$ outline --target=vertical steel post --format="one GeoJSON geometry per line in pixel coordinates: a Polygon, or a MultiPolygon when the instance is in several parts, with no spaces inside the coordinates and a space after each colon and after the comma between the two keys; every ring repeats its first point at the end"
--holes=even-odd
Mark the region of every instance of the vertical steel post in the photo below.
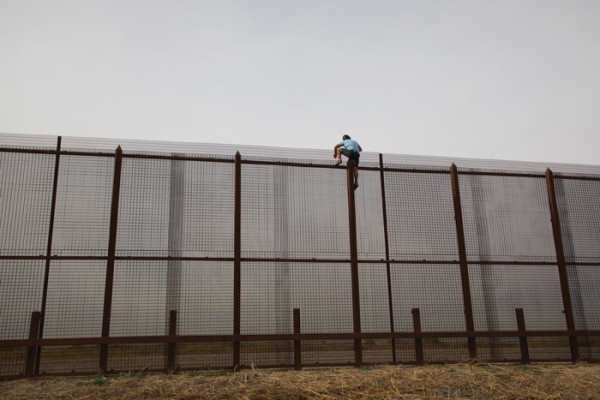
{"type": "MultiPolygon", "coordinates": [[[[294,366],[295,370],[301,370],[302,368],[301,340],[294,340],[294,366]]],[[[296,307],[293,311],[293,324],[294,334],[300,334],[301,332],[300,309],[296,307]]]]}
{"type": "MultiPolygon", "coordinates": [[[[32,377],[34,373],[35,363],[37,351],[37,346],[28,346],[27,349],[26,362],[24,374],[25,377],[32,377]]],[[[37,339],[38,334],[41,315],[40,311],[34,311],[31,315],[29,335],[29,339],[37,339]]]]}
{"type": "MultiPolygon", "coordinates": [[[[395,332],[393,307],[393,303],[391,279],[390,259],[389,250],[389,240],[388,233],[387,212],[385,186],[383,157],[381,153],[379,154],[380,172],[381,191],[382,203],[383,222],[386,265],[387,284],[388,294],[389,315],[390,327],[390,331],[395,332]]],[[[394,338],[391,339],[392,351],[392,359],[394,364],[397,364],[396,347],[396,342],[394,338]]]]}
{"type": "MultiPolygon", "coordinates": [[[[48,235],[43,289],[40,315],[39,332],[39,339],[43,338],[44,325],[47,303],[47,296],[48,292],[51,257],[53,234],[56,207],[57,189],[59,174],[60,154],[62,137],[58,135],[57,142],[57,151],[55,161],[53,184],[51,203],[50,216],[48,235]]],[[[39,374],[39,368],[41,356],[41,346],[39,346],[37,352],[35,367],[35,374],[39,374]]]]}
{"type": "MultiPolygon", "coordinates": [[[[118,146],[115,153],[115,157],[111,209],[110,225],[108,249],[104,303],[102,329],[102,338],[109,337],[110,331],[110,325],[112,302],[114,273],[118,216],[120,189],[122,162],[122,147],[118,146]]],[[[107,372],[108,344],[102,344],[100,350],[99,368],[103,372],[107,372]]]]}
{"type": "MultiPolygon", "coordinates": [[[[423,341],[421,337],[415,337],[415,349],[416,361],[417,365],[423,365],[424,363],[423,341]]],[[[413,318],[413,325],[415,334],[419,334],[423,331],[421,329],[420,308],[414,308],[411,310],[413,318]]]]}
{"type": "MultiPolygon", "coordinates": [[[[562,298],[567,327],[568,331],[574,331],[575,327],[567,270],[563,247],[558,207],[556,199],[556,195],[553,176],[553,172],[548,168],[545,175],[546,179],[547,187],[553,232],[556,255],[558,267],[562,298]]],[[[578,362],[580,357],[577,341],[577,337],[569,335],[569,340],[572,362],[578,362]]]]}
{"type": "MultiPolygon", "coordinates": [[[[467,332],[474,332],[474,324],[470,286],[465,241],[461,202],[458,175],[456,164],[452,164],[450,168],[455,218],[459,256],[464,308],[466,325],[467,332]]],[[[468,339],[469,354],[471,359],[477,358],[476,342],[475,337],[471,336],[468,339]]]]}
{"type": "MultiPolygon", "coordinates": [[[[235,198],[234,202],[235,206],[234,217],[234,328],[234,335],[239,335],[241,330],[241,242],[241,155],[238,150],[235,156],[235,198]]],[[[240,365],[240,341],[234,341],[233,356],[233,365],[234,371],[239,369],[240,365]]]]}
{"type": "MultiPolygon", "coordinates": [[[[169,342],[167,348],[168,346],[167,357],[167,372],[171,373],[175,371],[176,347],[176,342],[169,342]]],[[[177,310],[170,310],[169,317],[169,336],[173,337],[177,335],[177,310]]]]}
{"type": "MultiPolygon", "coordinates": [[[[352,160],[348,160],[347,167],[347,183],[348,201],[349,223],[349,236],[350,244],[351,266],[352,295],[353,321],[353,327],[354,333],[361,333],[360,300],[358,264],[357,242],[355,206],[354,187],[354,165],[352,160]]],[[[362,343],[360,339],[354,339],[355,363],[355,367],[362,367],[362,343]]]]}
{"type": "Polygon", "coordinates": [[[517,324],[519,335],[519,339],[521,355],[521,361],[524,365],[530,362],[527,337],[525,336],[526,330],[524,315],[523,308],[516,308],[515,310],[516,314],[517,324]]]}

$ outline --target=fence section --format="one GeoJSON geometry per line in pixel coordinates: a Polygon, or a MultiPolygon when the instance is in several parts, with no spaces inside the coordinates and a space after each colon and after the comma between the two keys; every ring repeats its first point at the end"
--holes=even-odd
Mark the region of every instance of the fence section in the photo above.
{"type": "Polygon", "coordinates": [[[0,147],[0,330],[0,377],[42,374],[78,374],[137,370],[218,369],[263,366],[300,367],[310,365],[446,362],[476,358],[488,361],[598,360],[600,351],[599,287],[600,281],[600,175],[562,174],[417,165],[388,162],[385,155],[360,161],[359,189],[353,191],[351,167],[335,167],[332,161],[232,155],[199,155],[182,153],[64,151],[59,137],[56,148],[0,147]]]}

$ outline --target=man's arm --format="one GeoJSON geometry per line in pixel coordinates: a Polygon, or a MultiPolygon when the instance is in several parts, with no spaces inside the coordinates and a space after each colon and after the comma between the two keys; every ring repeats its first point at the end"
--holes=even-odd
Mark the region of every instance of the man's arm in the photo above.
{"type": "Polygon", "coordinates": [[[359,152],[362,152],[363,150],[361,146],[359,144],[359,152]]]}

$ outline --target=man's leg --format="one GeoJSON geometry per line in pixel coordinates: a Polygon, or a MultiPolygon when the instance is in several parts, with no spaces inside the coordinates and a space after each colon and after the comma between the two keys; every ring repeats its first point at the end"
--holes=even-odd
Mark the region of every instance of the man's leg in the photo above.
{"type": "Polygon", "coordinates": [[[340,147],[339,146],[336,150],[337,158],[337,160],[335,164],[337,166],[341,164],[342,163],[341,156],[341,152],[342,148],[340,147]]]}
{"type": "Polygon", "coordinates": [[[358,175],[359,177],[358,167],[354,167],[354,190],[356,190],[357,189],[359,185],[358,184],[358,175]]]}

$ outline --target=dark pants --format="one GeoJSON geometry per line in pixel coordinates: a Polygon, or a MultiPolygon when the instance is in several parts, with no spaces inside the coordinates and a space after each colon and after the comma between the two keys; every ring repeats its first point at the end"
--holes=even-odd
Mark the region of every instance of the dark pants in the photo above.
{"type": "Polygon", "coordinates": [[[341,148],[341,153],[343,154],[351,160],[353,161],[355,167],[359,166],[360,153],[356,151],[352,150],[348,150],[345,148],[341,148]]]}

